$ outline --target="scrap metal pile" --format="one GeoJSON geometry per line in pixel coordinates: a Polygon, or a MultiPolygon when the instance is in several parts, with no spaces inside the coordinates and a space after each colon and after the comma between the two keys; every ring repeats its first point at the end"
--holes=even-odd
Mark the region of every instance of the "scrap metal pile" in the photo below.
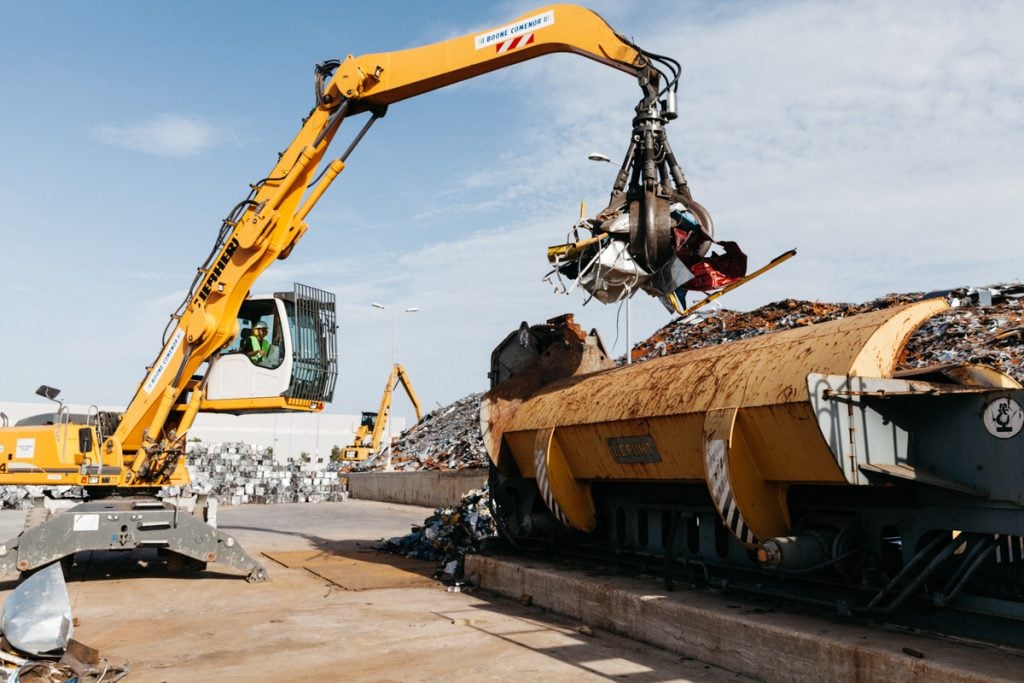
{"type": "Polygon", "coordinates": [[[463,576],[463,561],[465,554],[479,551],[484,540],[496,535],[496,529],[489,507],[489,493],[486,485],[480,489],[470,491],[463,496],[459,506],[439,508],[420,525],[413,526],[411,532],[405,536],[388,539],[379,546],[380,550],[414,558],[440,562],[435,577],[447,581],[455,581],[463,576]]]}
{"type": "Polygon", "coordinates": [[[29,509],[33,507],[33,500],[46,496],[50,498],[63,499],[80,499],[83,494],[82,488],[66,486],[50,487],[32,485],[30,486],[8,486],[0,487],[0,509],[29,509]]]}
{"type": "MultiPolygon", "coordinates": [[[[205,494],[224,505],[320,502],[337,502],[347,498],[346,487],[329,463],[308,462],[302,459],[289,458],[283,462],[275,458],[270,450],[261,445],[241,443],[210,443],[194,442],[189,444],[186,462],[193,482],[183,487],[168,487],[162,490],[162,496],[205,494]]],[[[78,499],[82,497],[82,489],[78,487],[9,486],[0,488],[0,509],[28,509],[33,507],[33,500],[41,497],[78,499]]]]}
{"type": "MultiPolygon", "coordinates": [[[[424,416],[422,420],[401,434],[392,447],[392,464],[395,470],[449,470],[488,466],[488,460],[479,426],[479,409],[482,393],[475,393],[458,400],[450,405],[439,408],[424,416]]],[[[379,470],[385,466],[384,448],[365,462],[352,466],[344,466],[342,471],[356,471],[379,470]]]]}
{"type": "MultiPolygon", "coordinates": [[[[942,363],[977,363],[989,365],[1024,383],[1024,285],[1017,282],[978,288],[966,287],[939,293],[952,305],[951,309],[928,320],[912,335],[899,362],[900,369],[927,366],[942,363]]],[[[634,362],[684,351],[850,316],[922,299],[923,294],[891,294],[863,304],[841,304],[791,300],[776,302],[748,312],[721,310],[708,315],[673,321],[632,349],[634,362]]]]}

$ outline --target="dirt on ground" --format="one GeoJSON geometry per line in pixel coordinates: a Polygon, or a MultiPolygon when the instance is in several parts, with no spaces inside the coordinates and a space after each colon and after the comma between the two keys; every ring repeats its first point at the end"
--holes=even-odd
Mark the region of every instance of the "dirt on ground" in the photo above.
{"type": "MultiPolygon", "coordinates": [[[[448,593],[443,585],[427,578],[436,565],[378,553],[372,549],[382,538],[403,533],[430,513],[430,509],[354,500],[339,503],[222,507],[219,526],[234,535],[251,554],[261,554],[273,581],[250,585],[241,576],[215,568],[189,575],[173,573],[153,554],[80,553],[69,575],[68,589],[76,622],[74,638],[98,650],[111,664],[131,667],[126,681],[179,683],[201,681],[616,681],[740,681],[742,677],[597,630],[580,633],[581,624],[483,592],[448,593]]],[[[0,530],[15,536],[21,524],[20,511],[0,512],[0,530]]],[[[12,578],[0,584],[0,599],[6,599],[17,583],[12,578]]]]}

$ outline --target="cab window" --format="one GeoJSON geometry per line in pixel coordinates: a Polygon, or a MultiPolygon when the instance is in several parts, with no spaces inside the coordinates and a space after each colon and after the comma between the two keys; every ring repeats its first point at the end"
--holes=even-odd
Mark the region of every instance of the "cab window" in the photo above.
{"type": "Polygon", "coordinates": [[[244,354],[257,366],[273,369],[278,367],[283,363],[284,355],[283,327],[273,300],[259,300],[257,301],[246,301],[241,308],[238,315],[239,334],[222,350],[220,354],[244,354]],[[265,333],[256,332],[260,328],[265,328],[265,333]]]}

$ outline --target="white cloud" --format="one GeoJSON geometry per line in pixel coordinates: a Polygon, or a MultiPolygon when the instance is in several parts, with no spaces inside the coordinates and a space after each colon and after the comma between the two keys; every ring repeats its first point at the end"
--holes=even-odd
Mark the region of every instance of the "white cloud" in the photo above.
{"type": "Polygon", "coordinates": [[[96,138],[106,144],[151,154],[173,157],[186,157],[198,155],[213,147],[233,142],[234,136],[212,124],[195,117],[173,114],[162,114],[148,120],[120,125],[106,124],[95,126],[92,131],[96,138]]]}
{"type": "MultiPolygon", "coordinates": [[[[800,256],[722,300],[727,307],[746,308],[785,298],[861,301],[892,291],[914,291],[1019,278],[1024,242],[1017,206],[1024,181],[1024,130],[1017,115],[1024,103],[1024,47],[1011,28],[1024,23],[1024,6],[1011,4],[902,3],[868,2],[845,5],[802,2],[745,6],[743,10],[703,21],[699,13],[656,11],[658,23],[622,28],[651,50],[677,57],[683,64],[679,119],[669,126],[669,137],[698,199],[713,209],[721,238],[739,240],[756,267],[795,245],[800,256]]],[[[421,307],[421,313],[401,322],[400,345],[424,394],[448,400],[483,385],[488,351],[523,318],[535,323],[565,310],[575,310],[586,328],[597,323],[609,346],[616,335],[616,309],[593,303],[583,309],[581,296],[555,298],[537,281],[544,270],[544,247],[559,240],[575,217],[573,207],[585,196],[593,214],[607,195],[615,168],[585,161],[588,151],[622,154],[639,89],[626,76],[568,55],[538,60],[501,72],[500,89],[530,101],[515,130],[499,130],[488,144],[499,151],[488,164],[470,165],[436,189],[440,200],[427,205],[414,221],[418,230],[447,237],[428,247],[364,256],[367,262],[392,264],[383,271],[361,270],[358,285],[325,283],[355,305],[345,315],[358,316],[345,352],[351,359],[346,387],[379,384],[364,369],[386,367],[391,319],[360,311],[370,299],[421,307]]],[[[634,341],[669,319],[658,304],[641,296],[633,302],[634,341]]]]}

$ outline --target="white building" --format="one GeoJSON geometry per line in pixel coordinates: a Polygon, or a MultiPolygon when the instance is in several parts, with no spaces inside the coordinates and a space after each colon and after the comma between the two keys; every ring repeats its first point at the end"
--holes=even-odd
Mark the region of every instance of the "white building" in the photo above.
{"type": "MultiPolygon", "coordinates": [[[[286,461],[289,457],[297,459],[305,452],[315,464],[318,458],[327,463],[334,446],[343,447],[351,443],[360,421],[360,416],[322,413],[281,413],[237,416],[222,414],[200,414],[189,432],[189,440],[198,439],[203,442],[239,442],[273,448],[275,459],[286,461]]],[[[0,403],[0,412],[5,413],[11,426],[23,418],[41,414],[54,413],[57,404],[50,402],[34,403],[0,403]]],[[[395,437],[405,429],[405,419],[397,416],[391,428],[395,437]]],[[[90,406],[70,404],[71,413],[87,413],[90,406]]],[[[122,411],[123,408],[104,406],[102,410],[122,411]]]]}

